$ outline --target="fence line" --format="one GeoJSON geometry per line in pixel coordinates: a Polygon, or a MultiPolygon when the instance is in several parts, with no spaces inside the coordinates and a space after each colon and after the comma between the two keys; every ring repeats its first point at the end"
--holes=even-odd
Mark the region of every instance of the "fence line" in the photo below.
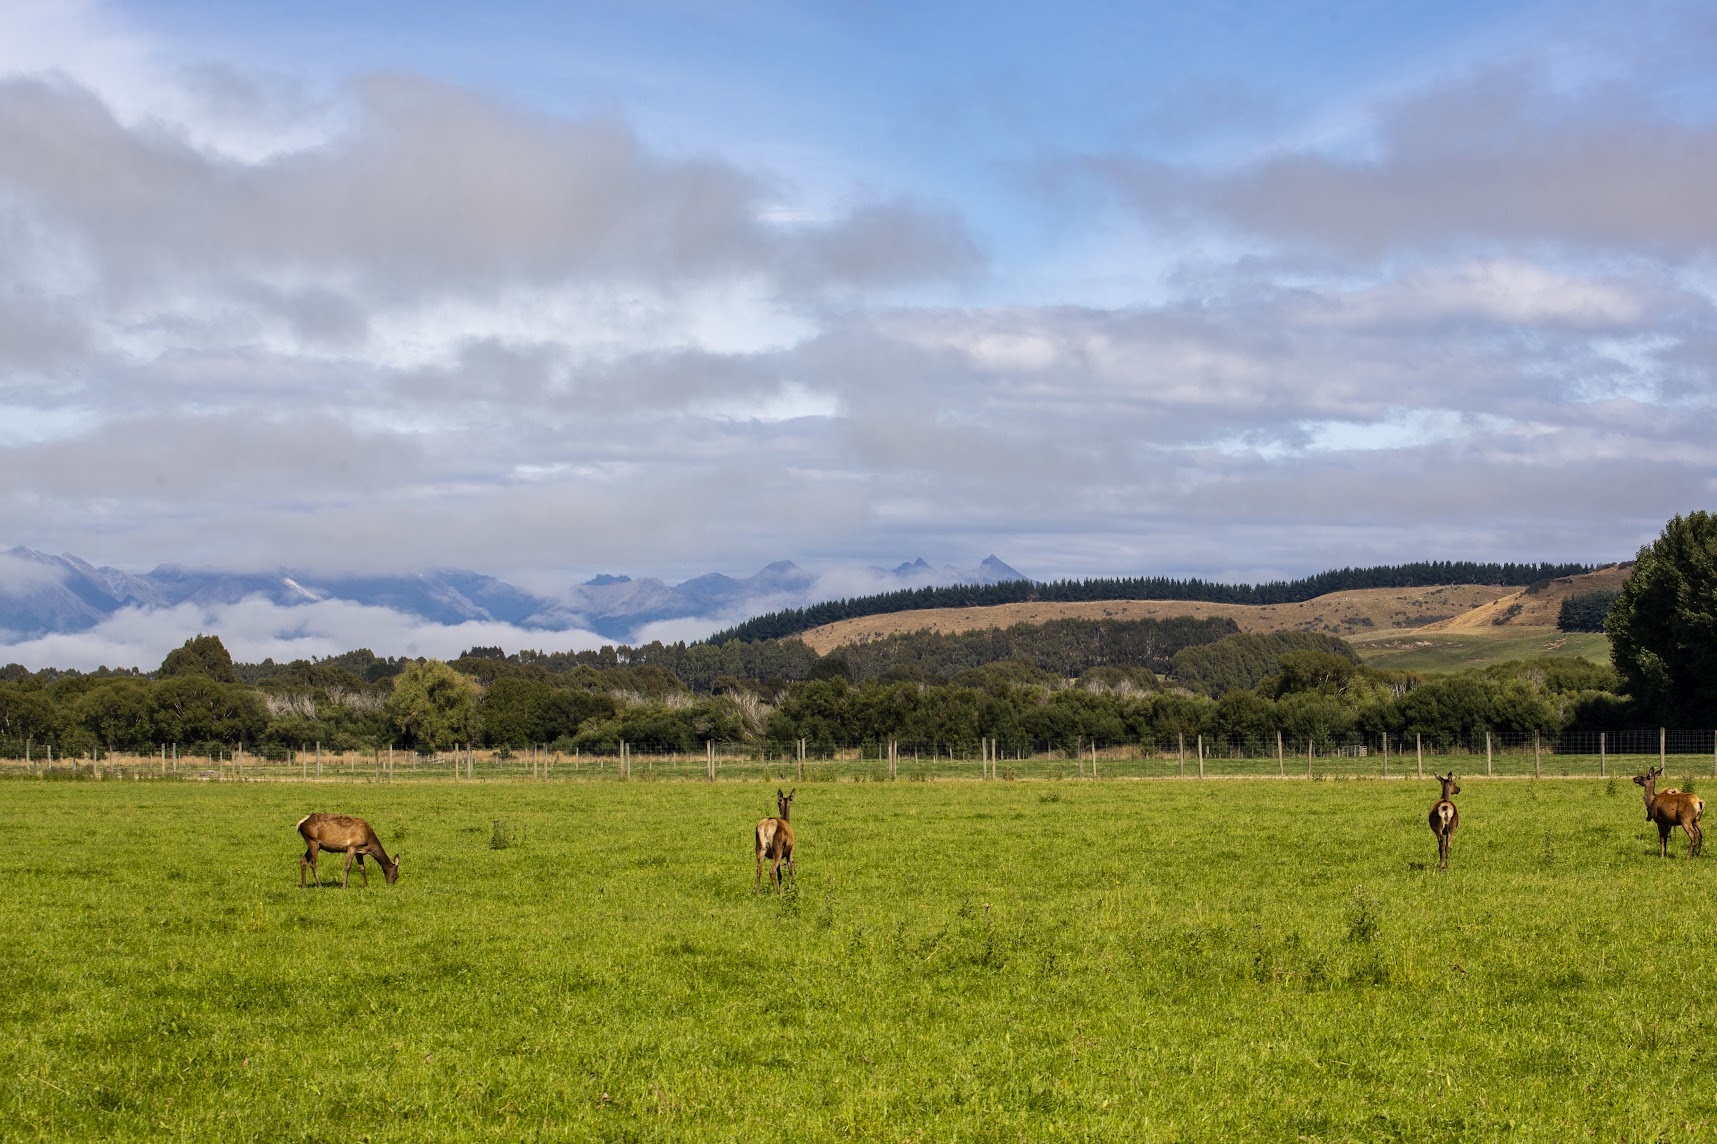
{"type": "Polygon", "coordinates": [[[416,752],[386,746],[344,751],[325,747],[258,752],[240,744],[194,756],[169,743],[148,752],[100,752],[69,760],[27,743],[16,753],[0,740],[0,774],[19,776],[286,782],[485,781],[621,781],[671,779],[711,781],[829,781],[1067,779],[1256,776],[1422,778],[1430,765],[1494,777],[1605,777],[1635,773],[1659,763],[1678,777],[1717,773],[1717,731],[1655,728],[1585,734],[1483,733],[1438,742],[1418,735],[1241,738],[1179,732],[1169,737],[1113,742],[1081,736],[1064,745],[988,736],[950,743],[887,737],[846,745],[806,738],[786,742],[673,744],[617,742],[592,751],[541,743],[517,749],[487,749],[459,743],[443,751],[416,752]]]}

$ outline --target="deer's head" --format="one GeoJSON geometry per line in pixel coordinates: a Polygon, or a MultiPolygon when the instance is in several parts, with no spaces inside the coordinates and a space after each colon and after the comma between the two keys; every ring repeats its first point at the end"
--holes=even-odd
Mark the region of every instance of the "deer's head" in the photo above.
{"type": "Polygon", "coordinates": [[[396,854],[391,864],[383,866],[383,868],[386,884],[391,885],[397,881],[401,855],[396,854]]]}
{"type": "Polygon", "coordinates": [[[1447,799],[1459,794],[1461,789],[1458,785],[1453,770],[1446,776],[1434,775],[1442,785],[1442,798],[1447,799]]]}
{"type": "Polygon", "coordinates": [[[1644,788],[1648,794],[1653,792],[1656,780],[1662,773],[1662,769],[1650,766],[1644,774],[1634,776],[1632,781],[1644,788]]]}
{"type": "Polygon", "coordinates": [[[791,804],[796,794],[796,787],[784,794],[778,787],[777,794],[778,816],[784,820],[790,819],[790,810],[791,804]]]}

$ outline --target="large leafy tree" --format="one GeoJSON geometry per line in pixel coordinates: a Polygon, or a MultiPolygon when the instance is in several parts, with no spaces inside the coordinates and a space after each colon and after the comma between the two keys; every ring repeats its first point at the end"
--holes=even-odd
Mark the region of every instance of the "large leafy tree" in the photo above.
{"type": "Polygon", "coordinates": [[[478,706],[481,690],[476,680],[460,673],[444,662],[432,659],[408,664],[395,678],[387,709],[390,720],[407,744],[422,748],[438,749],[460,742],[470,742],[478,725],[478,706]]]}
{"type": "Polygon", "coordinates": [[[1611,639],[1613,661],[1628,691],[1644,714],[1672,724],[1708,727],[1717,716],[1717,518],[1702,510],[1671,518],[1656,541],[1639,551],[1636,567],[1611,608],[1605,627],[1611,639]]]}
{"type": "Polygon", "coordinates": [[[161,679],[189,675],[202,675],[221,683],[238,683],[238,676],[230,654],[218,636],[199,634],[166,656],[157,674],[161,679]]]}

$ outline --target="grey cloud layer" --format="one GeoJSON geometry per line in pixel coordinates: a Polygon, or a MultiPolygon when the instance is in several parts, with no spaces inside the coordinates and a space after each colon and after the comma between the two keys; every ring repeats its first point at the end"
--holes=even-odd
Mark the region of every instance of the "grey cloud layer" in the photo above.
{"type": "Polygon", "coordinates": [[[360,291],[367,303],[583,277],[658,284],[757,271],[808,285],[867,285],[965,272],[975,262],[976,250],[951,216],[898,203],[869,205],[846,219],[787,232],[758,222],[765,189],[762,182],[716,160],[669,160],[650,155],[620,122],[549,120],[511,111],[464,92],[416,78],[372,78],[354,89],[351,124],[321,145],[250,163],[210,153],[163,129],[125,125],[90,93],[63,82],[18,79],[0,85],[0,175],[9,201],[39,227],[44,248],[70,245],[109,289],[150,290],[186,277],[277,283],[277,301],[309,326],[349,324],[337,287],[360,291]]]}
{"type": "Polygon", "coordinates": [[[1717,252],[1717,215],[1710,210],[1710,188],[1717,184],[1717,123],[1681,121],[1625,91],[1604,90],[1575,99],[1557,98],[1529,75],[1491,73],[1379,107],[1375,144],[1363,155],[1345,155],[1298,149],[1225,170],[1203,172],[1118,156],[1095,160],[1093,168],[1125,189],[1139,209],[1152,218],[1229,225],[1306,250],[1370,257],[1395,250],[1455,250],[1476,241],[1514,248],[1537,244],[1676,259],[1717,252]]]}
{"type": "Polygon", "coordinates": [[[1152,216],[1186,213],[1342,258],[1341,274],[1312,274],[1293,252],[1215,266],[1168,302],[1135,306],[908,307],[889,287],[952,281],[982,265],[958,215],[903,200],[873,202],[814,225],[768,223],[770,180],[719,161],[654,155],[620,122],[534,117],[428,81],[391,76],[355,86],[344,130],[254,162],[199,149],[165,127],[133,124],[66,82],[0,82],[0,401],[26,428],[0,438],[0,506],[17,542],[131,567],[162,560],[355,571],[451,564],[503,575],[549,571],[693,574],[781,557],[863,563],[996,549],[1036,575],[1154,572],[1271,576],[1375,560],[1616,558],[1713,490],[1712,297],[1665,247],[1710,252],[1711,212],[1693,209],[1714,154],[1710,127],[1615,117],[1556,120],[1521,90],[1480,85],[1392,110],[1378,154],[1366,160],[1299,152],[1210,176],[1108,160],[1152,216]],[[1541,251],[1549,243],[1629,251],[1600,263],[1541,251]]]}

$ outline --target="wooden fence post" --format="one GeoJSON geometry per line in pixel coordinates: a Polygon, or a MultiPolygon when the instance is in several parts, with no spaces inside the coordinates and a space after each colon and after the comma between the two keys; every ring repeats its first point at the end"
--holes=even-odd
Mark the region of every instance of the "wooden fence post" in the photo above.
{"type": "Polygon", "coordinates": [[[1606,754],[1606,733],[1600,731],[1600,777],[1606,777],[1606,765],[1607,761],[1606,754]]]}
{"type": "Polygon", "coordinates": [[[1314,737],[1309,734],[1308,737],[1307,760],[1307,779],[1313,778],[1314,737]]]}
{"type": "Polygon", "coordinates": [[[1416,732],[1416,776],[1422,779],[1423,773],[1422,733],[1416,732]]]}
{"type": "Polygon", "coordinates": [[[1204,755],[1204,751],[1201,733],[1197,737],[1198,772],[1201,780],[1205,778],[1204,755]]]}
{"type": "Polygon", "coordinates": [[[1278,768],[1279,777],[1282,777],[1285,773],[1284,748],[1282,735],[1279,728],[1276,733],[1277,742],[1278,768]]]}
{"type": "Polygon", "coordinates": [[[1178,746],[1178,773],[1183,778],[1185,773],[1184,762],[1184,732],[1177,732],[1178,746]]]}
{"type": "Polygon", "coordinates": [[[1666,728],[1660,725],[1660,750],[1659,771],[1666,769],[1666,728]]]}
{"type": "Polygon", "coordinates": [[[1382,777],[1388,778],[1388,734],[1386,730],[1382,737],[1382,777]]]}
{"type": "Polygon", "coordinates": [[[1540,735],[1539,731],[1535,730],[1534,735],[1534,764],[1535,778],[1541,777],[1541,754],[1540,735]]]}
{"type": "Polygon", "coordinates": [[[708,781],[712,782],[716,782],[716,776],[715,755],[714,751],[713,740],[708,740],[706,743],[706,753],[708,781]]]}
{"type": "Polygon", "coordinates": [[[1486,769],[1487,777],[1490,777],[1492,773],[1492,737],[1491,732],[1487,730],[1485,735],[1486,747],[1486,769]]]}

